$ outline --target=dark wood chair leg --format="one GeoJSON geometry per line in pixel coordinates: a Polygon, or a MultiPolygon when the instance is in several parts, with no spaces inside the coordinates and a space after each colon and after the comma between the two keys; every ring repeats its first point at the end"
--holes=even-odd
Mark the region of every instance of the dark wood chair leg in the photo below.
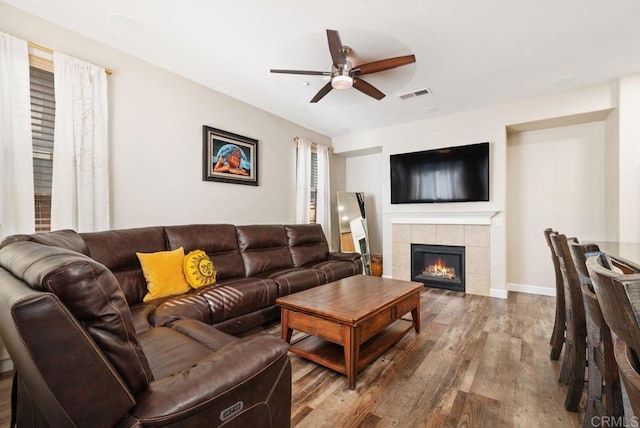
{"type": "Polygon", "coordinates": [[[563,280],[558,259],[549,236],[554,233],[552,229],[548,228],[544,230],[545,239],[549,248],[551,253],[551,257],[554,269],[555,279],[556,298],[555,319],[550,342],[551,348],[550,355],[550,359],[555,360],[559,360],[563,345],[565,341],[566,319],[566,315],[564,289],[563,280]]]}
{"type": "Polygon", "coordinates": [[[602,331],[603,352],[606,357],[603,365],[604,389],[605,408],[606,414],[615,417],[619,417],[624,416],[624,406],[622,394],[621,380],[619,375],[618,366],[615,357],[614,344],[610,329],[607,327],[602,331]]]}
{"type": "Polygon", "coordinates": [[[564,292],[560,297],[556,296],[556,311],[554,327],[550,342],[551,346],[550,359],[558,361],[565,341],[565,315],[564,292]]]}
{"type": "Polygon", "coordinates": [[[565,349],[565,353],[563,359],[563,363],[560,372],[559,378],[559,382],[563,384],[569,384],[570,377],[573,370],[573,366],[574,360],[572,357],[573,353],[573,343],[567,340],[564,347],[565,349]]]}
{"type": "Polygon", "coordinates": [[[568,389],[565,404],[565,409],[569,411],[576,412],[579,410],[580,401],[584,387],[585,377],[584,377],[586,365],[586,345],[584,341],[578,340],[572,346],[571,358],[573,361],[573,367],[569,376],[568,389]]]}
{"type": "Polygon", "coordinates": [[[605,414],[605,411],[602,398],[602,375],[596,363],[594,349],[589,342],[588,347],[588,392],[587,401],[585,407],[585,417],[583,427],[593,427],[595,420],[599,421],[599,417],[605,414]]]}
{"type": "MultiPolygon", "coordinates": [[[[559,382],[565,384],[569,384],[571,375],[574,370],[575,356],[574,338],[575,334],[571,309],[571,305],[561,305],[565,307],[564,328],[564,333],[563,340],[559,344],[557,351],[559,356],[564,342],[564,352],[563,361],[559,377],[559,382]]],[[[554,347],[552,347],[552,352],[551,357],[553,360],[553,355],[554,347]]]]}

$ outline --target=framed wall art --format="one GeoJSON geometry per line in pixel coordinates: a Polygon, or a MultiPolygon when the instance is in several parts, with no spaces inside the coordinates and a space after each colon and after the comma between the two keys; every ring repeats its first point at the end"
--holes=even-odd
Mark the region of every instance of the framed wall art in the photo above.
{"type": "Polygon", "coordinates": [[[258,186],[258,140],[257,140],[203,125],[203,181],[215,181],[258,186]]]}

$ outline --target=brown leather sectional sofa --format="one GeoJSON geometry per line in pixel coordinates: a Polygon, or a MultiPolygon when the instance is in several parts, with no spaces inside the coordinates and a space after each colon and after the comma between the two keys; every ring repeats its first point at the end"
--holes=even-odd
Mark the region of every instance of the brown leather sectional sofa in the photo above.
{"type": "Polygon", "coordinates": [[[286,342],[267,334],[247,334],[253,328],[280,317],[275,298],[362,272],[362,265],[358,254],[330,253],[322,229],[317,225],[272,225],[238,226],[220,224],[153,227],[78,234],[70,230],[8,237],[0,249],[0,335],[16,367],[15,401],[18,426],[226,426],[290,426],[291,371],[286,342]],[[157,252],[183,247],[186,253],[196,249],[205,250],[219,272],[217,284],[176,296],[143,303],[147,285],[135,252],[157,252]]]}

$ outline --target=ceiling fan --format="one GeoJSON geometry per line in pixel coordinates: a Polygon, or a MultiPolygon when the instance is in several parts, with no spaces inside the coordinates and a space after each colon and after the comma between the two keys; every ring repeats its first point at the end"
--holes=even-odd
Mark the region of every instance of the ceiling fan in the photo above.
{"type": "Polygon", "coordinates": [[[344,46],[337,31],[326,29],[329,48],[333,62],[331,71],[317,71],[270,69],[271,73],[330,76],[331,80],[311,99],[310,103],[315,103],[319,101],[333,89],[342,90],[348,89],[352,87],[378,100],[383,99],[386,95],[372,85],[358,77],[360,76],[375,73],[414,63],[416,61],[414,55],[409,55],[385,59],[364,64],[359,65],[354,67],[348,59],[351,50],[348,46],[344,46]]]}

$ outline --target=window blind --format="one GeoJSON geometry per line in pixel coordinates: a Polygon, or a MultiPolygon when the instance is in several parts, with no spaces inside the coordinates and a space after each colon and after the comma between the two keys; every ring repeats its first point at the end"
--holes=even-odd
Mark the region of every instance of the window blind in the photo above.
{"type": "Polygon", "coordinates": [[[53,73],[31,66],[30,71],[31,113],[34,174],[35,217],[36,219],[35,230],[39,232],[50,230],[51,204],[51,193],[55,110],[54,77],[53,73]]]}

